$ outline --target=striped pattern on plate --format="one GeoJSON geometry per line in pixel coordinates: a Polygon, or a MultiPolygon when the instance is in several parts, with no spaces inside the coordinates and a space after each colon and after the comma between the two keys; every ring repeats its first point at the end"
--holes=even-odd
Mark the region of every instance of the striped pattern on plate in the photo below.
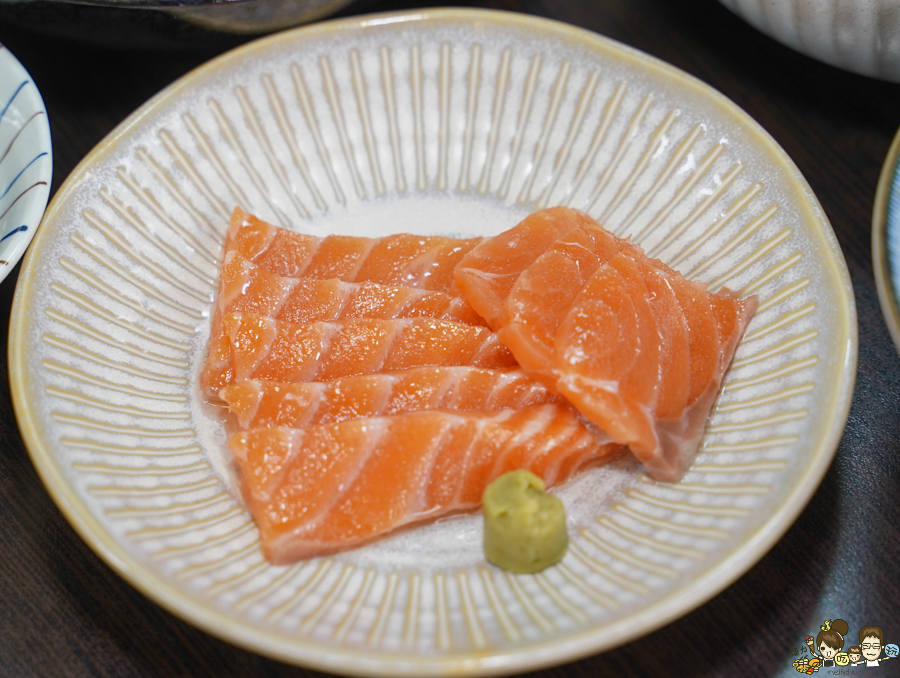
{"type": "Polygon", "coordinates": [[[541,20],[496,12],[436,10],[327,23],[268,38],[214,61],[163,93],[128,121],[74,173],[51,207],[15,304],[14,341],[34,337],[13,356],[13,391],[25,439],[50,490],[84,537],[147,595],[202,627],[254,650],[326,670],[371,675],[485,674],[529,669],[611,647],[683,614],[744,573],[790,525],[827,470],[846,417],[855,366],[856,324],[847,273],[829,225],[803,179],[775,143],[730,102],[681,72],[593,34],[541,20]],[[279,568],[268,565],[259,553],[257,531],[242,502],[224,443],[223,415],[200,400],[195,383],[204,352],[222,234],[235,203],[267,220],[311,233],[488,235],[508,228],[539,206],[566,204],[582,209],[693,278],[761,295],[761,307],[737,353],[696,463],[679,485],[652,483],[630,459],[588,472],[559,489],[569,514],[571,549],[561,564],[535,576],[511,576],[484,563],[479,516],[461,516],[412,529],[356,551],[279,568]]]}
{"type": "Polygon", "coordinates": [[[32,78],[8,49],[0,44],[0,280],[4,279],[22,256],[41,220],[48,200],[52,175],[52,158],[50,132],[43,101],[32,78]]]}

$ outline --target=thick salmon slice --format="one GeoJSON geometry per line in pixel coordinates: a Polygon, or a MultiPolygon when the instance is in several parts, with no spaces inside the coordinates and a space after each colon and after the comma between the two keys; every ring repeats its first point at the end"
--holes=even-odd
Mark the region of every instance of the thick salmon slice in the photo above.
{"type": "Polygon", "coordinates": [[[201,388],[208,397],[214,397],[218,389],[214,376],[228,369],[232,358],[231,345],[225,333],[223,318],[228,312],[246,312],[299,324],[354,318],[374,318],[381,319],[427,317],[483,325],[482,320],[462,298],[442,292],[364,282],[346,282],[338,279],[292,278],[274,275],[233,251],[226,254],[220,276],[220,290],[213,311],[206,369],[201,376],[201,388]]]}
{"type": "Polygon", "coordinates": [[[405,234],[392,235],[380,239],[350,236],[329,236],[322,238],[298,233],[269,224],[235,207],[225,241],[225,252],[234,251],[272,273],[285,277],[337,278],[349,282],[370,282],[440,291],[451,290],[454,281],[453,272],[460,259],[481,242],[481,238],[463,239],[405,234]]]}
{"type": "Polygon", "coordinates": [[[234,251],[251,261],[278,275],[289,277],[298,277],[307,268],[310,261],[320,245],[322,239],[318,237],[282,229],[263,221],[252,215],[245,212],[239,207],[234,208],[224,242],[224,254],[234,251]]]}
{"type": "Polygon", "coordinates": [[[621,253],[598,269],[585,285],[561,322],[555,338],[554,364],[557,389],[590,420],[608,432],[613,439],[627,444],[638,458],[648,455],[657,447],[654,416],[660,377],[660,331],[648,301],[648,292],[637,264],[629,254],[621,253]]]}
{"type": "MultiPolygon", "coordinates": [[[[705,394],[716,381],[715,374],[721,362],[726,356],[722,354],[720,347],[721,341],[716,317],[711,304],[711,297],[704,285],[686,280],[682,276],[674,275],[668,278],[676,294],[677,300],[684,316],[688,332],[689,374],[689,384],[687,404],[692,405],[705,394]]],[[[752,304],[755,298],[751,298],[742,305],[752,304]]]]}
{"type": "Polygon", "coordinates": [[[215,393],[232,383],[250,379],[265,379],[285,382],[304,381],[324,381],[352,375],[394,371],[430,365],[468,365],[493,369],[516,366],[515,360],[492,331],[484,327],[427,318],[395,319],[354,319],[304,324],[296,324],[247,313],[228,313],[223,319],[224,331],[231,345],[232,359],[224,368],[216,371],[208,370],[205,381],[215,393]]]}
{"type": "Polygon", "coordinates": [[[511,229],[478,244],[459,261],[454,273],[456,283],[462,294],[495,331],[500,325],[500,318],[505,301],[521,273],[558,240],[574,229],[597,227],[596,222],[577,210],[559,207],[535,212],[511,229]]]}
{"type": "Polygon", "coordinates": [[[241,468],[246,498],[258,525],[264,556],[276,565],[359,546],[406,525],[479,506],[485,486],[511,465],[507,459],[540,475],[548,486],[561,482],[586,464],[605,462],[621,448],[587,425],[570,407],[559,404],[544,404],[493,413],[424,411],[394,416],[358,419],[297,429],[257,428],[235,434],[229,442],[241,468]]]}
{"type": "Polygon", "coordinates": [[[220,395],[243,428],[272,427],[298,428],[309,425],[334,423],[353,418],[368,418],[425,410],[465,411],[482,410],[520,409],[529,405],[562,401],[561,397],[550,393],[546,387],[529,377],[521,369],[494,370],[464,366],[415,368],[399,372],[346,377],[327,382],[286,383],[258,380],[241,381],[222,388],[220,395]]]}
{"type": "Polygon", "coordinates": [[[659,340],[659,380],[656,396],[655,417],[660,421],[680,416],[687,405],[690,387],[690,346],[687,322],[676,295],[676,287],[671,280],[672,275],[680,277],[677,273],[654,266],[648,259],[635,256],[634,260],[638,269],[635,273],[642,277],[645,287],[649,306],[656,321],[659,340]]]}
{"type": "Polygon", "coordinates": [[[692,463],[719,388],[740,339],[755,310],[756,296],[743,301],[727,291],[711,295],[702,283],[690,282],[660,261],[648,258],[638,246],[610,235],[588,216],[566,208],[554,208],[533,214],[511,230],[485,241],[463,258],[457,270],[457,282],[472,307],[484,315],[527,373],[562,395],[616,441],[628,445],[654,479],[678,480],[692,463]]]}
{"type": "Polygon", "coordinates": [[[349,282],[334,278],[299,277],[291,278],[276,275],[254,264],[234,251],[226,254],[220,278],[220,288],[215,310],[224,313],[231,311],[252,312],[297,323],[368,317],[373,318],[429,317],[483,325],[483,321],[463,299],[443,292],[369,282],[349,282]]]}
{"type": "Polygon", "coordinates": [[[701,283],[686,282],[677,272],[669,272],[621,253],[599,269],[582,290],[558,329],[555,350],[558,390],[589,419],[611,435],[614,440],[627,444],[652,478],[665,481],[679,481],[694,460],[717,393],[741,337],[756,308],[756,298],[741,300],[729,292],[710,294],[701,283]],[[700,328],[690,328],[691,317],[682,309],[688,309],[700,320],[700,328]],[[709,316],[700,300],[708,300],[709,316]],[[650,313],[636,311],[646,306],[650,313]],[[618,273],[615,284],[609,279],[618,273]],[[631,315],[625,308],[635,309],[631,315]]]}
{"type": "Polygon", "coordinates": [[[521,273],[505,299],[497,322],[499,339],[509,347],[523,368],[555,390],[553,344],[559,323],[590,276],[605,262],[622,250],[633,247],[629,243],[610,234],[595,223],[579,219],[579,224],[557,240],[526,269],[521,273]]]}

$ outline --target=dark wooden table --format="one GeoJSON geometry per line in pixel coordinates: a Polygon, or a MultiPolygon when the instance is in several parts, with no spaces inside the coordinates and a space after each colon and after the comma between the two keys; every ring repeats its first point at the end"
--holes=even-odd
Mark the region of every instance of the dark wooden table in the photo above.
{"type": "MultiPolygon", "coordinates": [[[[843,249],[855,290],[859,316],[859,367],[855,394],[846,430],[830,471],[800,519],[761,561],[727,590],[673,624],[612,651],[531,675],[545,677],[652,676],[795,676],[792,652],[827,619],[844,618],[854,630],[869,623],[882,626],[889,642],[900,642],[900,401],[900,361],[882,316],[874,282],[870,240],[873,202],[881,165],[900,122],[900,86],[836,70],[792,51],[755,31],[713,0],[499,0],[492,2],[461,3],[529,13],[576,24],[653,54],[696,76],[734,100],[774,136],[800,168],[825,209],[843,249]]],[[[1,388],[0,399],[0,676],[312,676],[320,674],[266,659],[213,638],[170,615],[126,584],[77,537],[43,488],[19,435],[7,387],[1,388]]],[[[94,46],[23,28],[0,3],[0,37],[31,73],[45,98],[52,130],[55,160],[53,191],[79,162],[112,128],[159,89],[240,40],[215,40],[178,48],[131,50],[94,46]]],[[[346,15],[420,6],[403,0],[359,0],[340,13],[346,15]]],[[[0,286],[0,335],[5,338],[16,273],[0,286]]],[[[899,661],[871,670],[880,675],[900,675],[899,661]]],[[[6,358],[0,358],[1,383],[6,384],[6,358]]]]}

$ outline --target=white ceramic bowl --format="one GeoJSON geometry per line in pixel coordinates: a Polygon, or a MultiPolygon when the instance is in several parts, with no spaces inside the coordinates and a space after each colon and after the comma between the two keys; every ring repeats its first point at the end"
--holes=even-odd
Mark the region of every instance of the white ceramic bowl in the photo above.
{"type": "Polygon", "coordinates": [[[30,75],[14,56],[0,44],[0,282],[4,279],[20,259],[31,241],[44,213],[48,200],[52,175],[52,157],[50,131],[42,98],[30,75]]]}
{"type": "Polygon", "coordinates": [[[722,4],[760,30],[793,49],[824,62],[849,71],[885,80],[900,82],[900,0],[719,0],[722,4]]]}

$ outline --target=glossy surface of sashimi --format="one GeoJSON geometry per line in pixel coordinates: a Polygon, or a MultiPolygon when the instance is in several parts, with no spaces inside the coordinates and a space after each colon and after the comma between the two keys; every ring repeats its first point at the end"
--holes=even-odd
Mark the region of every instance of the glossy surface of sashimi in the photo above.
{"type": "Polygon", "coordinates": [[[501,316],[506,298],[521,274],[562,237],[574,229],[597,227],[596,222],[582,213],[568,208],[556,207],[533,213],[511,229],[478,244],[460,260],[454,273],[455,281],[461,293],[494,330],[501,326],[501,316]]]}
{"type": "Polygon", "coordinates": [[[466,239],[400,234],[379,238],[348,236],[329,236],[322,238],[303,234],[277,227],[235,208],[225,242],[225,252],[234,251],[272,273],[285,277],[335,278],[350,282],[369,282],[447,292],[453,285],[453,271],[459,261],[473,248],[481,242],[480,238],[466,239]]]}
{"type": "Polygon", "coordinates": [[[739,341],[756,308],[756,297],[742,300],[729,291],[711,295],[703,284],[689,281],[662,262],[648,258],[638,246],[610,234],[589,217],[569,208],[553,208],[533,214],[509,231],[485,241],[464,258],[457,270],[457,282],[470,304],[484,316],[527,373],[561,395],[616,441],[628,445],[655,480],[678,481],[693,461],[720,386],[739,341]],[[516,252],[504,261],[503,252],[516,252]]]}
{"type": "Polygon", "coordinates": [[[225,333],[223,318],[229,312],[251,313],[299,324],[354,318],[390,319],[395,318],[426,317],[472,324],[484,324],[482,320],[462,298],[442,292],[364,282],[347,282],[336,279],[292,278],[276,275],[253,263],[234,251],[226,253],[220,275],[220,289],[213,311],[206,369],[201,376],[201,390],[210,398],[215,398],[219,385],[214,376],[228,370],[232,359],[231,345],[225,333]]]}
{"type": "Polygon", "coordinates": [[[467,365],[495,369],[515,366],[515,360],[492,331],[484,327],[427,318],[383,320],[379,319],[355,319],[304,324],[296,324],[252,314],[230,313],[223,317],[224,331],[231,345],[232,359],[226,369],[208,374],[205,381],[217,392],[232,383],[250,379],[263,379],[287,382],[302,381],[324,381],[352,375],[394,371],[430,365],[467,365]]]}
{"type": "Polygon", "coordinates": [[[561,321],[555,340],[554,367],[557,388],[589,419],[603,428],[615,440],[627,443],[638,458],[656,447],[654,415],[661,373],[659,328],[648,301],[648,291],[635,261],[625,254],[619,254],[595,272],[561,321]]]}
{"type": "Polygon", "coordinates": [[[559,483],[588,464],[606,461],[621,448],[587,425],[571,408],[554,403],[494,413],[426,411],[401,415],[349,420],[335,424],[290,428],[257,428],[235,434],[229,441],[245,480],[245,496],[259,528],[263,553],[272,563],[281,564],[358,546],[406,525],[479,506],[485,487],[503,472],[524,467],[542,478],[548,486],[559,483]]]}
{"type": "MultiPolygon", "coordinates": [[[[576,226],[564,234],[520,274],[505,299],[496,324],[499,339],[510,348],[523,368],[555,390],[553,347],[558,324],[586,282],[599,266],[622,250],[635,247],[625,240],[617,238],[591,220],[578,216],[565,220],[578,222],[576,226]]],[[[553,210],[551,214],[567,214],[572,211],[553,210]]]]}
{"type": "Polygon", "coordinates": [[[459,411],[517,409],[536,404],[562,401],[562,397],[551,394],[545,386],[527,376],[519,369],[493,370],[463,366],[415,368],[399,372],[352,376],[326,382],[287,383],[259,380],[240,381],[224,388],[219,393],[241,428],[272,427],[296,428],[315,424],[329,424],[353,418],[369,418],[425,410],[459,411]]]}
{"type": "Polygon", "coordinates": [[[443,292],[369,282],[349,282],[334,278],[291,278],[275,275],[233,251],[226,254],[220,278],[220,290],[215,309],[224,313],[230,311],[251,312],[297,323],[334,320],[344,318],[374,318],[429,317],[481,325],[485,323],[462,298],[443,292]]]}
{"type": "Polygon", "coordinates": [[[555,340],[554,353],[558,389],[575,407],[617,441],[628,445],[653,479],[677,482],[694,461],[714,401],[739,341],[757,306],[755,296],[743,301],[727,291],[712,295],[701,284],[687,281],[674,271],[669,273],[632,254],[621,253],[605,264],[591,277],[560,324],[555,340]],[[697,311],[705,310],[699,301],[706,298],[714,319],[697,311]],[[699,316],[699,327],[691,328],[691,318],[699,316]]]}

